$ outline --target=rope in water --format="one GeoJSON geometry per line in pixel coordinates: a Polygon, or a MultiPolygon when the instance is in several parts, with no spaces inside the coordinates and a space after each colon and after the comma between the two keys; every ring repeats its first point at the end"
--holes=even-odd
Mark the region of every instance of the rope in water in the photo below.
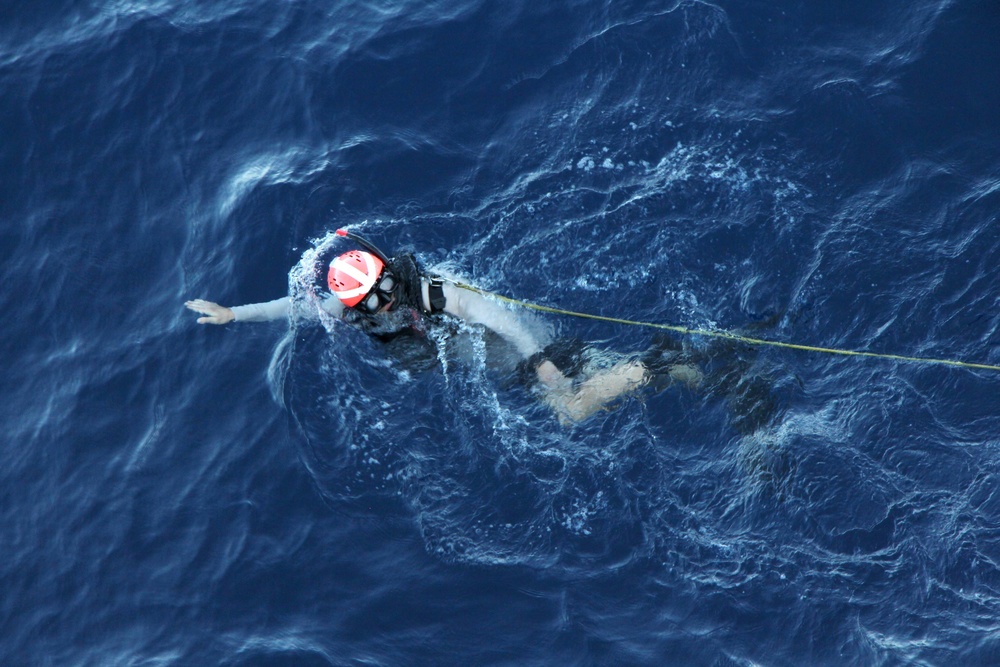
{"type": "Polygon", "coordinates": [[[947,359],[931,358],[823,347],[776,341],[751,337],[723,330],[710,330],[689,328],[682,326],[610,317],[546,306],[506,296],[460,282],[452,282],[457,287],[510,304],[542,312],[632,326],[639,326],[672,331],[684,335],[722,338],[757,346],[768,346],[803,351],[855,357],[863,357],[914,363],[942,365],[981,370],[1000,371],[1000,366],[947,359]]]}

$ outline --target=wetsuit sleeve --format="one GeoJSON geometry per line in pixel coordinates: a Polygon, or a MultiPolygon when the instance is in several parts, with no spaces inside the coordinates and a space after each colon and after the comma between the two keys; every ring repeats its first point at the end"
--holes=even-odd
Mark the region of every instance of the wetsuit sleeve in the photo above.
{"type": "MultiPolygon", "coordinates": [[[[270,321],[289,317],[292,301],[289,296],[268,302],[236,306],[231,308],[235,315],[235,321],[257,322],[270,321]]],[[[338,318],[342,316],[344,309],[343,303],[332,295],[328,295],[320,303],[320,307],[331,316],[338,318]]],[[[318,319],[314,310],[311,315],[305,314],[312,319],[318,319]]]]}
{"type": "Polygon", "coordinates": [[[235,321],[241,322],[243,321],[254,322],[269,321],[284,318],[288,316],[291,301],[290,297],[284,297],[279,299],[263,303],[252,304],[230,307],[235,316],[235,321]]]}
{"type": "Polygon", "coordinates": [[[520,318],[513,312],[477,293],[457,287],[447,282],[442,285],[446,302],[444,311],[467,321],[483,325],[495,332],[515,346],[521,355],[527,358],[540,351],[541,346],[537,338],[529,331],[520,318]]]}
{"type": "Polygon", "coordinates": [[[345,309],[343,302],[332,294],[327,294],[320,303],[320,307],[328,314],[336,318],[342,317],[345,309]]]}

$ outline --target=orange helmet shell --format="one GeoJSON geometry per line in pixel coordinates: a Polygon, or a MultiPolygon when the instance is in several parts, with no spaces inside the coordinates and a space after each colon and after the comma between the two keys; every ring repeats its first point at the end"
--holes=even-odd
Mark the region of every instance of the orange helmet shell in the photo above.
{"type": "Polygon", "coordinates": [[[346,306],[351,307],[357,305],[376,283],[384,268],[384,263],[377,256],[365,251],[353,250],[339,256],[331,263],[328,273],[328,287],[346,306]]]}

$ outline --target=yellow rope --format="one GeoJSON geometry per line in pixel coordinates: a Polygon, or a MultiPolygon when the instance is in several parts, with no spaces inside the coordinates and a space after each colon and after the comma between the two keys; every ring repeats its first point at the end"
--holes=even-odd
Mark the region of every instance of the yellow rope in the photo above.
{"type": "Polygon", "coordinates": [[[917,363],[944,365],[972,369],[1000,371],[1000,366],[947,359],[929,358],[813,346],[754,338],[726,331],[695,329],[681,326],[617,318],[561,309],[537,304],[509,297],[460,282],[453,282],[457,287],[511,304],[542,312],[632,326],[639,326],[671,331],[685,335],[704,336],[729,339],[751,345],[768,346],[812,352],[816,352],[846,356],[865,357],[917,363]]]}

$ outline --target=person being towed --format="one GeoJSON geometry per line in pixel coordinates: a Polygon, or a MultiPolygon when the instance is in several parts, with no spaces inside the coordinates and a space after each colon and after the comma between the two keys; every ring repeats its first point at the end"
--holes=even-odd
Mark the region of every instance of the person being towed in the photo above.
{"type": "MultiPolygon", "coordinates": [[[[581,362],[584,345],[561,341],[544,347],[516,313],[477,292],[422,271],[412,254],[406,253],[390,258],[359,235],[340,229],[336,233],[355,242],[360,248],[347,251],[330,262],[327,277],[328,293],[319,305],[327,314],[359,327],[377,337],[386,330],[385,319],[409,322],[455,318],[486,327],[510,343],[521,358],[520,369],[545,403],[564,425],[583,421],[616,400],[651,384],[659,388],[678,381],[695,388],[702,382],[702,373],[695,365],[682,362],[679,347],[671,341],[654,347],[640,359],[628,360],[585,373],[581,362]]],[[[196,321],[200,324],[224,325],[232,322],[258,322],[288,318],[293,300],[287,296],[269,302],[228,307],[202,299],[187,300],[186,307],[202,315],[196,321]]],[[[400,326],[391,327],[400,331],[418,334],[424,327],[400,326]]]]}

